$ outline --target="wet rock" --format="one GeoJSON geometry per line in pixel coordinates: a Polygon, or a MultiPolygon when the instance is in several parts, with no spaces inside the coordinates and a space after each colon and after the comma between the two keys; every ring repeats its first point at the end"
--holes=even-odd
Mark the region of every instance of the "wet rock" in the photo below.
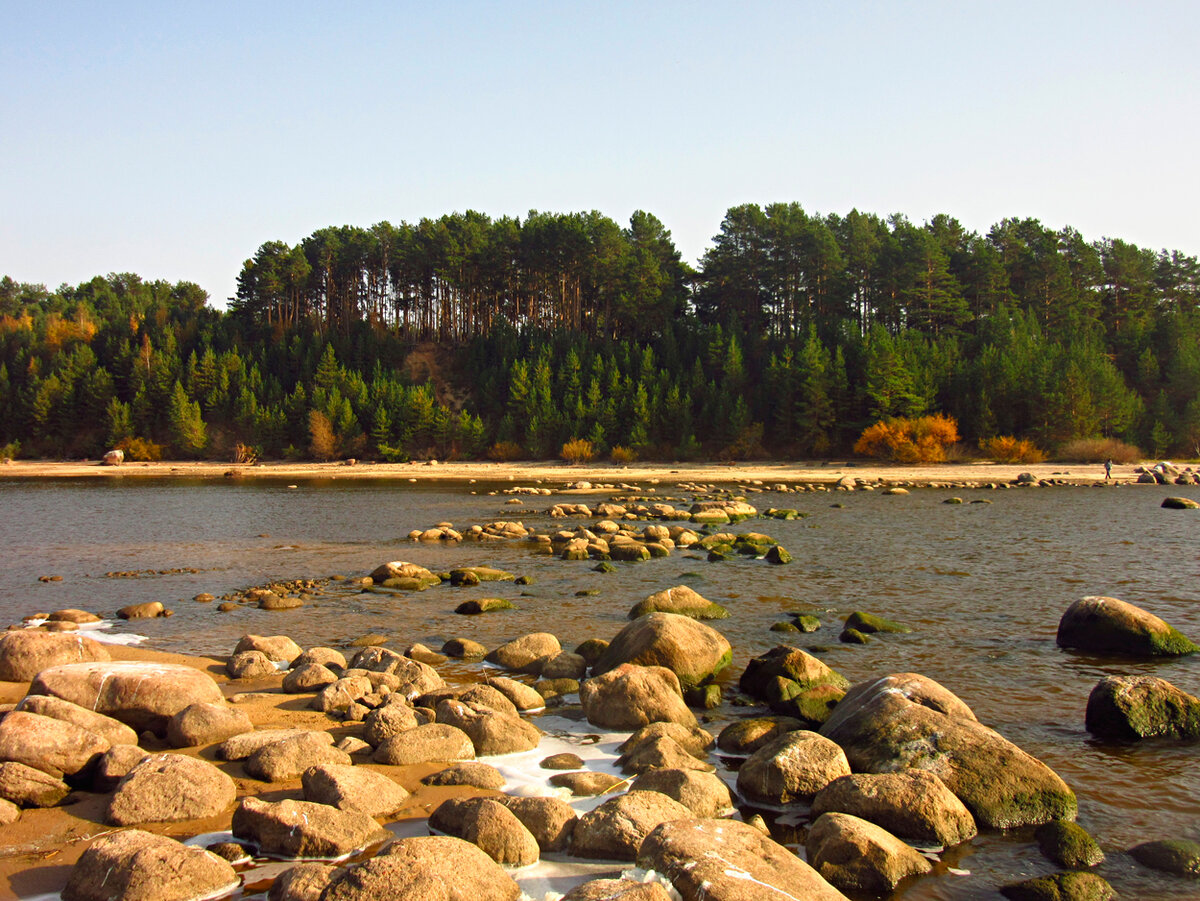
{"type": "Polygon", "coordinates": [[[786,565],[791,563],[793,559],[792,555],[784,548],[778,545],[774,545],[767,549],[763,559],[768,563],[774,565],[786,565]]]}
{"type": "Polygon", "coordinates": [[[440,584],[441,580],[428,569],[417,564],[401,561],[393,561],[382,565],[371,572],[369,577],[376,583],[385,585],[392,580],[410,581],[415,582],[414,588],[431,586],[440,584]]]}
{"type": "Polygon", "coordinates": [[[1092,873],[1080,872],[1062,872],[1007,885],[1000,888],[1000,894],[1011,901],[1107,901],[1115,896],[1110,885],[1102,878],[1092,873]]]}
{"type": "Polygon", "coordinates": [[[92,773],[92,790],[99,793],[113,792],[122,779],[136,766],[149,756],[143,749],[135,745],[123,744],[113,746],[99,758],[92,773]]]}
{"type": "Polygon", "coordinates": [[[561,901],[670,901],[670,896],[667,891],[661,884],[654,882],[644,883],[621,879],[594,879],[577,886],[562,896],[561,901]]]}
{"type": "Polygon", "coordinates": [[[515,605],[507,599],[493,597],[469,600],[458,605],[454,612],[461,615],[476,615],[495,611],[516,609],[515,605]]]}
{"type": "Polygon", "coordinates": [[[362,767],[334,764],[320,764],[303,771],[302,783],[305,800],[332,806],[341,810],[357,810],[372,817],[386,817],[395,813],[403,807],[409,795],[403,787],[382,773],[362,767]]]}
{"type": "Polygon", "coordinates": [[[739,687],[743,692],[766,701],[777,713],[798,718],[810,723],[819,724],[828,719],[829,713],[840,700],[850,682],[812,655],[798,648],[781,645],[749,661],[739,681],[739,687]]]}
{"type": "Polygon", "coordinates": [[[636,729],[653,722],[668,721],[690,726],[695,725],[695,718],[684,702],[678,679],[671,670],[657,666],[640,666],[624,664],[582,683],[580,687],[580,699],[586,718],[594,725],[615,729],[636,729]]]}
{"type": "Polygon", "coordinates": [[[443,802],[429,817],[429,828],[468,841],[480,848],[499,864],[511,866],[528,866],[539,860],[539,847],[533,836],[513,813],[497,801],[486,798],[452,799],[443,802]]]}
{"type": "Polygon", "coordinates": [[[313,663],[306,663],[291,669],[284,678],[281,686],[284,693],[295,694],[317,691],[338,681],[339,677],[333,670],[321,664],[313,663]]]}
{"type": "Polygon", "coordinates": [[[855,771],[871,773],[893,772],[911,767],[935,771],[950,790],[964,802],[978,824],[991,828],[1009,828],[1021,825],[1035,825],[1055,819],[1074,819],[1077,808],[1075,795],[1051,769],[993,731],[979,724],[964,703],[933,680],[914,674],[898,674],[852,686],[820,733],[841,746],[855,771]]]}
{"type": "Polygon", "coordinates": [[[1038,827],[1035,833],[1035,837],[1042,854],[1058,866],[1070,869],[1079,869],[1096,866],[1104,861],[1105,855],[1093,838],[1077,823],[1056,820],[1038,827]]]}
{"type": "Polygon", "coordinates": [[[568,679],[580,680],[585,676],[587,669],[587,664],[582,656],[567,651],[563,651],[545,662],[540,677],[545,680],[568,679]]]}
{"type": "Polygon", "coordinates": [[[673,722],[654,722],[640,728],[618,746],[617,750],[623,753],[628,753],[639,745],[661,736],[670,738],[691,756],[704,759],[708,750],[714,746],[714,737],[704,729],[694,724],[687,725],[673,722]]]}
{"type": "Polygon", "coordinates": [[[442,647],[442,653],[452,658],[465,659],[483,658],[487,652],[485,646],[472,640],[464,638],[455,638],[447,641],[442,647]]]}
{"type": "Polygon", "coordinates": [[[39,769],[14,761],[0,762],[0,797],[20,807],[27,808],[35,807],[40,808],[57,806],[68,794],[71,789],[62,780],[39,769]]]}
{"type": "Polygon", "coordinates": [[[156,601],[124,606],[116,611],[116,616],[122,620],[164,617],[172,615],[170,611],[166,610],[161,602],[156,601]]]}
{"type": "Polygon", "coordinates": [[[883,894],[891,892],[902,879],[931,872],[932,864],[912,848],[882,828],[865,820],[843,813],[825,813],[818,818],[809,831],[806,848],[808,862],[831,884],[844,891],[883,894]]]}
{"type": "Polygon", "coordinates": [[[251,797],[241,799],[233,815],[231,831],[235,837],[257,843],[261,853],[284,858],[336,858],[362,847],[383,836],[374,818],[356,810],[339,810],[326,804],[289,800],[272,803],[251,797]]]}
{"type": "Polygon", "coordinates": [[[1160,507],[1171,509],[1200,509],[1200,503],[1192,499],[1183,497],[1174,496],[1165,498],[1162,502],[1160,507]]]}
{"type": "Polygon", "coordinates": [[[643,843],[637,856],[637,866],[658,872],[668,879],[684,901],[757,901],[772,897],[804,899],[808,901],[846,901],[845,897],[795,854],[750,825],[727,819],[701,819],[689,818],[665,822],[652,830],[643,843]]]}
{"type": "Polygon", "coordinates": [[[750,755],[764,745],[785,733],[804,729],[805,722],[791,717],[769,716],[737,721],[725,727],[717,737],[717,747],[723,752],[734,755],[750,755]]]}
{"type": "Polygon", "coordinates": [[[732,650],[728,641],[714,629],[688,617],[667,613],[652,613],[638,618],[623,628],[612,641],[593,669],[596,674],[603,674],[624,664],[665,667],[675,673],[682,687],[689,687],[701,684],[729,665],[732,659],[732,650]]]}
{"type": "Polygon", "coordinates": [[[609,645],[608,641],[593,638],[586,640],[576,647],[574,652],[584,658],[589,668],[594,666],[603,655],[609,645]]]}
{"type": "Polygon", "coordinates": [[[632,620],[650,613],[661,612],[681,615],[699,619],[724,619],[729,617],[729,611],[720,605],[706,599],[689,587],[681,585],[654,593],[634,606],[627,616],[632,620]]]}
{"type": "Polygon", "coordinates": [[[265,746],[254,752],[245,760],[244,769],[249,776],[269,782],[280,782],[299,777],[307,768],[320,764],[350,764],[352,759],[348,755],[332,746],[332,737],[325,733],[302,732],[281,739],[265,746]]]}
{"type": "Polygon", "coordinates": [[[105,739],[110,745],[129,744],[137,744],[138,734],[130,727],[110,717],[95,712],[60,698],[44,695],[28,695],[16,705],[16,710],[49,717],[74,724],[105,739]]]}
{"type": "Polygon", "coordinates": [[[167,725],[167,739],[172,746],[178,748],[199,746],[221,741],[253,730],[253,723],[244,711],[224,704],[199,703],[190,705],[171,717],[167,725]]]}
{"type": "Polygon", "coordinates": [[[619,776],[600,772],[574,772],[555,774],[548,779],[550,785],[565,788],[574,796],[579,797],[590,797],[602,794],[628,781],[619,776]]]}
{"type": "Polygon", "coordinates": [[[260,651],[250,650],[236,653],[230,657],[226,664],[226,672],[232,679],[258,679],[278,675],[279,669],[266,654],[260,651]]]}
{"type": "Polygon", "coordinates": [[[552,634],[543,632],[527,634],[504,644],[487,654],[484,660],[509,670],[539,675],[546,661],[560,653],[562,649],[558,639],[552,634]]]}
{"type": "Polygon", "coordinates": [[[53,612],[48,616],[48,621],[53,622],[67,622],[77,624],[83,624],[100,622],[102,618],[88,611],[73,609],[64,609],[53,612]]]}
{"type": "Polygon", "coordinates": [[[319,901],[322,892],[338,872],[338,868],[331,865],[316,863],[302,863],[284,871],[273,882],[267,896],[269,901],[319,901]]]}
{"type": "Polygon", "coordinates": [[[833,742],[816,733],[802,730],[784,734],[763,745],[748,758],[738,770],[737,781],[737,792],[748,800],[776,804],[783,804],[810,799],[836,778],[850,774],[850,766],[842,749],[833,742]]]}
{"type": "Polygon", "coordinates": [[[150,755],[131,769],[118,785],[108,804],[105,816],[108,823],[119,826],[137,825],[155,822],[174,822],[218,816],[233,804],[237,795],[233,779],[207,761],[176,754],[150,755]]]}
{"type": "Polygon", "coordinates": [[[1136,861],[1150,868],[1179,875],[1192,876],[1200,876],[1200,842],[1188,840],[1158,840],[1141,844],[1131,849],[1129,853],[1136,861]]]}
{"type": "Polygon", "coordinates": [[[1093,734],[1105,738],[1123,740],[1158,738],[1194,740],[1200,737],[1200,699],[1186,693],[1163,679],[1151,676],[1109,676],[1100,680],[1089,695],[1085,717],[1086,729],[1093,734]]]}
{"type": "Polygon", "coordinates": [[[96,761],[111,746],[107,740],[73,723],[22,711],[12,711],[0,719],[0,761],[10,761],[27,765],[59,778],[85,776],[96,761]]]}
{"type": "Polygon", "coordinates": [[[478,566],[452,569],[449,574],[451,584],[455,586],[461,585],[468,577],[473,576],[475,580],[473,584],[477,584],[485,582],[510,581],[515,581],[515,574],[491,567],[478,566]]]}
{"type": "Polygon", "coordinates": [[[728,787],[720,777],[710,772],[703,772],[691,769],[655,768],[639,774],[630,786],[631,790],[657,791],[679,802],[689,809],[694,816],[703,818],[726,816],[733,808],[733,801],[728,787]]]}
{"type": "Polygon", "coordinates": [[[936,774],[925,770],[910,769],[898,773],[854,774],[835,779],[819,792],[813,800],[812,815],[817,817],[826,812],[846,813],[874,823],[898,837],[924,845],[952,847],[977,835],[975,820],[960,799],[950,791],[936,774]]]}
{"type": "Polygon", "coordinates": [[[1158,617],[1136,606],[1114,598],[1099,596],[1090,596],[1078,600],[1069,607],[1060,620],[1056,640],[1059,647],[1137,657],[1176,656],[1191,654],[1198,650],[1197,646],[1158,617]]]}
{"type": "Polygon", "coordinates": [[[216,897],[232,891],[239,884],[239,878],[228,862],[203,849],[136,829],[129,829],[111,833],[96,840],[81,856],[73,868],[62,894],[63,901],[189,901],[196,898],[216,897]]]}
{"type": "Polygon", "coordinates": [[[646,739],[629,747],[616,761],[624,773],[641,773],[658,768],[674,768],[709,772],[715,769],[713,765],[690,754],[669,736],[658,735],[646,739]]]}
{"type": "Polygon", "coordinates": [[[522,893],[516,882],[484,852],[469,842],[449,836],[429,836],[401,839],[391,844],[378,856],[361,865],[347,869],[337,876],[322,896],[323,901],[374,901],[381,898],[398,901],[516,901],[522,893]]]}
{"type": "Polygon", "coordinates": [[[43,632],[34,630],[18,630],[0,633],[0,681],[23,682],[31,681],[41,670],[65,664],[108,661],[111,657],[101,644],[85,636],[43,632]]]}
{"type": "MultiPolygon", "coordinates": [[[[515,716],[519,713],[517,707],[504,692],[493,686],[485,683],[472,685],[459,692],[454,699],[468,704],[486,707],[499,712],[515,716]]],[[[432,705],[436,710],[436,704],[432,705]]]]}
{"type": "Polygon", "coordinates": [[[499,711],[480,705],[453,700],[444,700],[437,705],[437,722],[458,728],[469,736],[474,747],[476,756],[486,756],[524,751],[537,747],[541,734],[537,728],[517,715],[499,711]]]}
{"type": "Polygon", "coordinates": [[[533,836],[542,852],[566,851],[578,819],[573,809],[562,800],[552,797],[523,797],[503,796],[496,799],[513,813],[533,836]]]}
{"type": "Polygon", "coordinates": [[[405,765],[429,762],[451,762],[475,759],[475,749],[470,737],[460,729],[446,724],[429,723],[395,735],[385,740],[375,751],[373,758],[377,763],[392,765],[405,765]]]}
{"type": "Polygon", "coordinates": [[[656,826],[667,821],[690,818],[692,813],[682,804],[658,792],[646,791],[631,791],[605,802],[581,817],[575,828],[571,843],[571,855],[579,857],[631,861],[636,859],[643,840],[656,826]]]}
{"type": "Polygon", "coordinates": [[[855,630],[865,634],[884,633],[909,633],[913,630],[906,625],[872,614],[856,611],[848,616],[843,627],[848,630],[855,630]]]}
{"type": "Polygon", "coordinates": [[[543,769],[556,770],[576,770],[583,767],[584,761],[578,755],[571,753],[560,753],[545,758],[539,762],[539,767],[543,769]]]}
{"type": "Polygon", "coordinates": [[[287,636],[263,636],[251,634],[247,634],[240,639],[234,650],[234,655],[248,651],[258,651],[266,655],[268,659],[274,662],[282,662],[290,665],[302,655],[303,651],[297,643],[287,636]]]}
{"type": "Polygon", "coordinates": [[[503,789],[506,782],[505,777],[492,765],[470,761],[456,764],[421,778],[422,784],[433,786],[461,785],[498,791],[503,789]]]}
{"type": "Polygon", "coordinates": [[[505,695],[518,711],[524,712],[528,711],[539,710],[545,707],[545,700],[538,690],[516,680],[505,677],[492,676],[485,679],[483,684],[495,689],[505,695]]]}
{"type": "Polygon", "coordinates": [[[844,629],[839,635],[839,641],[845,644],[851,644],[864,645],[869,643],[870,639],[868,635],[856,629],[844,629]]]}

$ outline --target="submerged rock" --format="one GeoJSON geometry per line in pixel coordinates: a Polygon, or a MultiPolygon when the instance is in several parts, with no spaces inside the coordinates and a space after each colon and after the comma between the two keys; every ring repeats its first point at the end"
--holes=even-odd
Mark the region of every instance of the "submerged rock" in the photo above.
{"type": "Polygon", "coordinates": [[[1038,827],[1035,834],[1036,840],[1043,855],[1057,865],[1071,869],[1077,869],[1096,866],[1104,861],[1105,855],[1093,838],[1081,827],[1076,823],[1057,820],[1038,827]]]}
{"type": "Polygon", "coordinates": [[[1090,733],[1104,738],[1134,740],[1149,738],[1160,738],[1194,740],[1200,738],[1200,699],[1186,693],[1163,679],[1151,676],[1109,676],[1100,680],[1089,695],[1085,717],[1086,728],[1090,733]]]}
{"type": "Polygon", "coordinates": [[[1147,867],[1180,875],[1200,876],[1200,842],[1188,840],[1158,840],[1141,844],[1129,850],[1129,854],[1137,861],[1147,867]]]}

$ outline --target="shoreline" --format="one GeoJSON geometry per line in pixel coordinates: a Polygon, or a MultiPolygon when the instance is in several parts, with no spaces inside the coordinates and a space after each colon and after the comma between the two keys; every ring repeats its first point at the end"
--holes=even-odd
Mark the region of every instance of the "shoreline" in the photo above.
{"type": "MultiPolygon", "coordinates": [[[[580,481],[623,484],[643,482],[762,483],[765,488],[778,484],[831,486],[844,477],[877,483],[925,487],[953,487],[975,482],[982,485],[1013,482],[1019,474],[1029,472],[1037,479],[1087,485],[1105,481],[1103,464],[1008,464],[988,462],[901,465],[869,460],[718,463],[637,463],[626,466],[603,463],[570,465],[560,461],[472,462],[416,461],[402,464],[329,462],[232,464],[206,461],[129,462],[118,466],[105,466],[96,461],[15,461],[0,466],[0,478],[170,478],[211,480],[224,479],[378,479],[421,483],[442,482],[527,482],[569,485],[580,481]]],[[[1139,464],[1114,465],[1111,481],[1116,484],[1134,484],[1139,464]]]]}

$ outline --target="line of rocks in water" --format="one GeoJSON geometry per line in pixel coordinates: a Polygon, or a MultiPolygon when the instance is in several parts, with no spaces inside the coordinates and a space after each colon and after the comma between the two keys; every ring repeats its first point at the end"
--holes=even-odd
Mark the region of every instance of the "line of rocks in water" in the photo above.
{"type": "MultiPolygon", "coordinates": [[[[339,738],[324,730],[255,730],[208,674],[187,667],[110,662],[104,649],[86,636],[27,630],[0,634],[0,680],[32,682],[25,698],[0,721],[0,816],[15,819],[20,807],[57,805],[74,789],[109,792],[105,822],[128,827],[221,815],[234,805],[231,843],[214,849],[239,861],[249,852],[281,858],[337,858],[381,845],[380,827],[407,799],[403,787],[361,763],[396,765],[447,763],[430,781],[499,791],[504,777],[477,758],[536,749],[542,734],[527,716],[552,703],[575,706],[591,727],[632,732],[617,761],[629,780],[578,768],[578,758],[546,758],[550,784],[580,795],[615,794],[581,817],[559,798],[493,795],[447,801],[431,812],[429,827],[445,835],[397,840],[363,863],[301,864],[275,882],[273,901],[518,897],[521,889],[504,868],[530,865],[546,853],[634,863],[660,873],[683,898],[736,901],[751,884],[800,897],[843,898],[842,892],[880,894],[933,868],[916,847],[950,847],[986,830],[1038,825],[1038,845],[1064,872],[1002,889],[1008,898],[1103,898],[1112,894],[1093,868],[1104,856],[1074,821],[1076,795],[1052,770],[986,726],[951,691],[918,673],[893,674],[854,685],[803,649],[782,646],[747,662],[738,689],[775,711],[740,719],[712,738],[688,705],[732,660],[732,646],[718,631],[693,617],[718,615],[704,598],[681,586],[654,594],[631,611],[632,621],[610,641],[592,639],[567,652],[550,632],[524,635],[489,651],[467,639],[452,639],[440,649],[367,647],[348,657],[336,648],[302,649],[287,637],[244,636],[226,664],[233,679],[275,680],[285,694],[311,695],[309,706],[354,731],[339,738]],[[145,753],[164,740],[171,748],[212,747],[268,787],[301,778],[303,800],[237,799],[233,781],[218,766],[186,755],[145,753]],[[804,862],[771,839],[749,812],[757,808],[769,815],[808,810],[804,862]],[[435,668],[448,657],[479,658],[533,683],[495,674],[476,684],[448,686],[435,668]],[[735,801],[709,757],[740,761],[735,788],[749,822],[727,819],[735,801]]],[[[176,901],[231,889],[240,877],[222,857],[132,828],[97,841],[72,871],[65,901],[176,901]],[[137,863],[169,860],[169,870],[137,863]]],[[[1088,704],[1088,730],[1104,738],[1200,738],[1200,701],[1153,677],[1111,677],[1098,684],[1088,704]]],[[[1198,648],[1160,619],[1117,599],[1090,597],[1073,604],[1060,621],[1057,643],[1064,648],[1149,659],[1192,653],[1198,648]]],[[[1129,853],[1147,865],[1196,873],[1200,846],[1179,840],[1147,843],[1129,853]]],[[[605,883],[568,892],[571,899],[667,896],[640,883],[605,883]]]]}

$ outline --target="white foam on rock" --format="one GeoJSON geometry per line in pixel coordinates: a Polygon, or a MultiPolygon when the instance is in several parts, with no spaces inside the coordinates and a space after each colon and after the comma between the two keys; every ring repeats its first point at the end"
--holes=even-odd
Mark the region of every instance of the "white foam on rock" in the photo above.
{"type": "MultiPolygon", "coordinates": [[[[130,646],[140,644],[148,640],[147,636],[130,633],[114,632],[110,631],[117,622],[110,620],[101,620],[97,622],[79,624],[77,629],[72,632],[87,633],[87,637],[101,643],[130,646]]],[[[48,621],[44,619],[30,620],[25,623],[26,628],[36,628],[48,621]]],[[[68,632],[58,634],[72,634],[68,632]]]]}

